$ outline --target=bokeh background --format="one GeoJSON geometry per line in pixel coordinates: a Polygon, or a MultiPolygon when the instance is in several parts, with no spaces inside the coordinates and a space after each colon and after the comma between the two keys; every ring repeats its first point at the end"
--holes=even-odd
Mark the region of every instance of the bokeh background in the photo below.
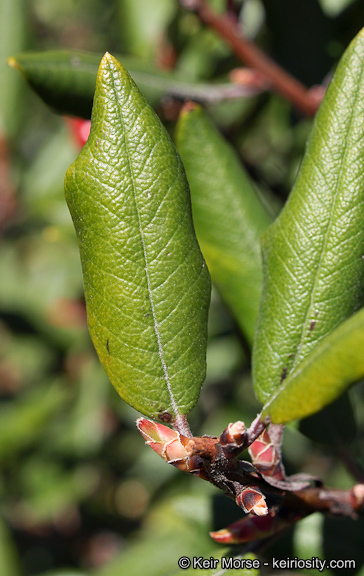
{"type": "MultiPolygon", "coordinates": [[[[208,535],[209,530],[218,529],[241,516],[241,511],[211,486],[168,466],[146,447],[134,424],[138,414],[118,397],[100,365],[88,336],[77,242],[63,194],[64,173],[80,149],[78,128],[69,119],[53,114],[29,88],[19,73],[6,65],[7,58],[28,50],[72,49],[132,55],[148,70],[151,63],[163,70],[179,71],[188,83],[225,79],[240,64],[225,43],[175,0],[0,0],[0,576],[120,576],[167,576],[178,572],[177,559],[183,555],[211,555],[217,548],[208,535]]],[[[242,24],[245,34],[307,86],[326,84],[345,47],[364,24],[364,2],[347,0],[210,0],[216,11],[230,11],[242,24]]],[[[234,145],[263,198],[274,213],[280,210],[295,178],[311,123],[280,97],[264,91],[252,96],[208,106],[208,111],[227,139],[234,145]]],[[[284,438],[284,456],[288,473],[302,471],[321,476],[329,486],[346,488],[363,478],[364,390],[360,384],[325,413],[288,427],[284,438]]],[[[231,317],[214,290],[210,314],[207,379],[198,405],[189,417],[194,433],[218,435],[228,423],[240,418],[249,424],[260,408],[250,388],[250,352],[231,317]]],[[[315,514],[262,552],[268,557],[356,558],[356,574],[364,574],[364,522],[325,519],[315,514]]],[[[171,134],[182,102],[163,96],[155,106],[171,134]]]]}

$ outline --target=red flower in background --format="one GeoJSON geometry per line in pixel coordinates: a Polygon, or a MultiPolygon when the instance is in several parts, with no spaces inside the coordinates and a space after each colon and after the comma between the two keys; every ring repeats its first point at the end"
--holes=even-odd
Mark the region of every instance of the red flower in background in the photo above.
{"type": "Polygon", "coordinates": [[[65,117],[66,124],[69,126],[71,133],[72,138],[78,147],[82,148],[86,142],[88,138],[90,131],[91,124],[91,120],[86,120],[81,118],[73,117],[65,117]]]}

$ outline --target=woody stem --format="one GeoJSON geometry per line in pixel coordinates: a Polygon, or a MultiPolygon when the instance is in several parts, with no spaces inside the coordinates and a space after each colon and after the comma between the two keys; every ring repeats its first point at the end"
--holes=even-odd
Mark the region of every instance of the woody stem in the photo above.
{"type": "Polygon", "coordinates": [[[231,48],[235,54],[242,62],[261,73],[267,79],[273,90],[289,101],[299,110],[304,114],[308,116],[314,116],[318,108],[318,102],[304,85],[288,73],[271,59],[252,42],[245,38],[235,18],[231,18],[229,15],[217,14],[213,11],[205,0],[180,0],[181,5],[190,10],[194,11],[202,22],[215,31],[231,48]]]}

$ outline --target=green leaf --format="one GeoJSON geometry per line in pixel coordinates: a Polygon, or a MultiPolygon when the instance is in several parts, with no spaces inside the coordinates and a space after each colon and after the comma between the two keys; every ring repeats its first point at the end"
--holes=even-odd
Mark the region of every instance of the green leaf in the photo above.
{"type": "Polygon", "coordinates": [[[343,323],[330,334],[326,336],[282,383],[263,408],[262,419],[269,416],[272,422],[279,424],[285,423],[294,419],[303,418],[317,412],[340,396],[343,392],[360,379],[364,377],[364,308],[343,323]]]}
{"type": "Polygon", "coordinates": [[[0,574],[3,576],[20,576],[22,572],[19,559],[16,548],[15,542],[13,542],[10,531],[5,524],[1,518],[0,520],[0,574]]]}
{"type": "Polygon", "coordinates": [[[364,100],[362,96],[364,89],[364,32],[361,32],[348,48],[341,60],[316,118],[305,156],[295,185],[288,202],[277,220],[263,236],[264,287],[254,347],[253,370],[255,391],[261,401],[265,402],[290,372],[296,369],[309,352],[327,335],[360,307],[364,284],[364,166],[364,100]]]}
{"type": "Polygon", "coordinates": [[[19,511],[17,517],[23,522],[30,517],[34,524],[48,524],[56,517],[60,516],[65,510],[75,507],[89,499],[96,492],[99,479],[99,473],[97,469],[87,465],[79,466],[75,469],[69,469],[69,465],[64,466],[61,462],[39,457],[35,455],[27,460],[23,459],[20,477],[21,485],[20,492],[23,496],[21,500],[24,508],[19,511]]]}
{"type": "Polygon", "coordinates": [[[250,343],[253,339],[261,291],[262,279],[260,245],[260,237],[270,223],[270,219],[257,197],[250,181],[235,153],[210,122],[199,105],[187,104],[181,114],[177,129],[177,145],[183,161],[191,188],[192,208],[196,233],[213,280],[223,298],[230,308],[237,322],[250,343]]]}
{"type": "Polygon", "coordinates": [[[145,60],[155,60],[158,53],[161,49],[161,40],[164,36],[167,28],[171,21],[175,16],[178,8],[177,4],[168,0],[139,0],[123,0],[118,2],[120,14],[120,31],[124,45],[128,47],[128,51],[145,60]]]}
{"type": "Polygon", "coordinates": [[[69,114],[86,118],[90,118],[92,107],[92,101],[95,88],[97,70],[101,57],[84,52],[54,51],[46,51],[44,52],[26,52],[10,58],[7,63],[12,67],[19,70],[34,91],[42,98],[45,103],[58,112],[64,114],[69,114]]]}
{"type": "Polygon", "coordinates": [[[207,315],[210,296],[210,283],[208,271],[198,246],[193,227],[188,186],[180,159],[166,131],[123,67],[107,53],[100,64],[93,109],[91,133],[87,143],[66,175],[66,196],[79,240],[90,333],[101,361],[112,383],[127,402],[146,415],[164,420],[187,414],[196,402],[204,379],[207,331],[207,315]]]}
{"type": "Polygon", "coordinates": [[[39,438],[45,431],[49,424],[66,404],[68,397],[65,381],[61,380],[56,380],[40,387],[36,391],[26,394],[19,400],[6,404],[1,408],[0,415],[0,465],[9,461],[9,458],[14,458],[22,451],[28,448],[37,442],[39,438]]]}
{"type": "Polygon", "coordinates": [[[13,136],[19,125],[22,116],[19,112],[21,107],[22,92],[20,89],[20,79],[16,77],[8,67],[6,62],[11,53],[18,52],[24,48],[26,33],[26,5],[25,0],[1,0],[0,5],[0,74],[2,87],[0,91],[0,131],[7,136],[13,136]]]}
{"type": "MultiPolygon", "coordinates": [[[[37,52],[28,52],[9,58],[8,62],[11,67],[19,70],[35,92],[42,98],[44,102],[58,113],[90,118],[98,67],[101,59],[101,55],[84,52],[72,51],[46,51],[41,53],[37,52]]],[[[197,100],[204,102],[218,102],[224,99],[239,98],[247,94],[247,88],[230,83],[213,84],[192,82],[183,75],[173,72],[165,72],[158,69],[151,64],[147,64],[129,56],[119,55],[118,58],[128,70],[141,91],[151,105],[156,106],[165,95],[197,100]]]]}

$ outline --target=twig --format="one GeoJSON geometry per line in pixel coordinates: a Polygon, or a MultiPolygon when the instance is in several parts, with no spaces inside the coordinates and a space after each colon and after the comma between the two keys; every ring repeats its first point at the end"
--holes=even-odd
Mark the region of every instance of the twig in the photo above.
{"type": "Polygon", "coordinates": [[[205,0],[179,0],[181,5],[197,14],[201,21],[216,32],[232,49],[236,56],[247,65],[261,72],[268,81],[273,89],[293,104],[299,110],[307,116],[314,116],[319,106],[319,99],[299,81],[293,77],[273,61],[254,44],[245,38],[240,28],[234,19],[226,15],[217,14],[213,11],[205,0]]]}
{"type": "MultiPolygon", "coordinates": [[[[137,421],[138,428],[149,446],[167,462],[183,471],[194,475],[210,482],[235,501],[247,515],[229,526],[210,534],[215,541],[226,544],[249,542],[277,534],[296,522],[314,512],[355,518],[364,516],[364,484],[357,484],[348,490],[331,489],[324,486],[317,478],[300,475],[287,477],[281,464],[279,451],[272,442],[263,422],[259,425],[257,416],[251,427],[247,429],[242,421],[229,424],[219,437],[187,437],[178,431],[174,422],[174,430],[141,417],[137,421]],[[250,446],[251,463],[237,458],[237,455],[246,444],[249,437],[254,438],[260,427],[265,431],[250,446]]],[[[275,443],[279,444],[281,428],[272,426],[275,443]]]]}
{"type": "Polygon", "coordinates": [[[300,510],[312,512],[320,511],[327,514],[332,515],[348,516],[354,518],[358,516],[363,516],[364,512],[364,484],[358,484],[347,490],[333,489],[325,487],[311,487],[304,490],[287,493],[285,497],[285,505],[291,510],[297,506],[300,510]],[[296,499],[296,506],[294,502],[296,499]]]}

